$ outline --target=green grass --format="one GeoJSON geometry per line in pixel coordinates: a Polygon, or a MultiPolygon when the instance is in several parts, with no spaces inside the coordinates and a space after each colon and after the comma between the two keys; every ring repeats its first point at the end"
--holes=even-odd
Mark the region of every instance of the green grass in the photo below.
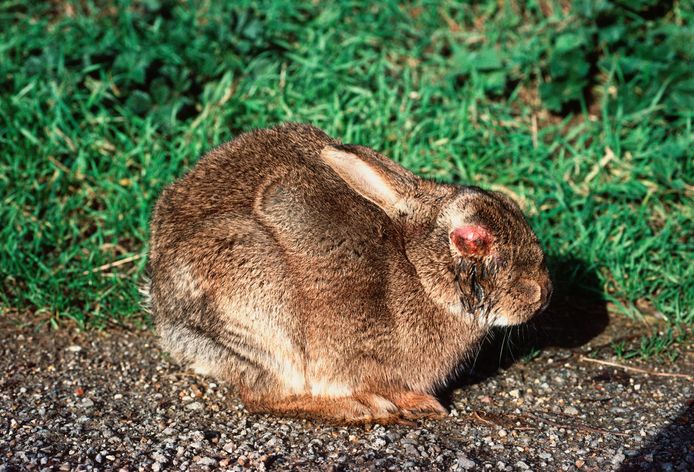
{"type": "Polygon", "coordinates": [[[655,331],[648,335],[642,336],[638,345],[632,345],[624,340],[613,343],[611,347],[613,351],[618,358],[627,360],[638,357],[643,359],[656,358],[664,358],[672,362],[678,358],[682,350],[687,350],[684,346],[687,341],[688,333],[681,330],[674,330],[671,326],[667,330],[659,332],[655,331]]]}
{"type": "Polygon", "coordinates": [[[73,320],[84,327],[143,323],[137,287],[145,262],[149,213],[161,188],[186,171],[204,151],[246,130],[286,121],[310,122],[347,141],[373,146],[425,177],[509,191],[521,202],[553,261],[564,261],[558,283],[567,286],[582,281],[580,271],[595,273],[598,294],[627,316],[654,313],[674,324],[694,323],[693,204],[693,186],[694,32],[690,2],[676,1],[665,10],[646,0],[626,9],[609,2],[546,2],[480,1],[469,7],[453,1],[377,2],[316,2],[110,1],[40,2],[13,0],[0,2],[0,304],[5,312],[18,312],[37,322],[73,320]],[[118,266],[99,267],[128,258],[133,259],[118,266]]]}

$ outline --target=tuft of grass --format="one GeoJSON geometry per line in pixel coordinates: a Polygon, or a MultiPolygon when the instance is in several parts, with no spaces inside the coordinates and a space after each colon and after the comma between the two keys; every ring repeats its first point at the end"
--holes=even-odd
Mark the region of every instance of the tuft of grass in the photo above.
{"type": "Polygon", "coordinates": [[[692,12],[684,1],[662,8],[655,2],[574,2],[569,9],[556,2],[460,2],[419,0],[406,2],[176,1],[169,0],[36,2],[19,0],[0,4],[0,307],[56,324],[69,318],[83,327],[146,323],[136,288],[145,263],[149,213],[160,190],[190,167],[204,151],[247,130],[286,121],[308,121],[347,141],[375,147],[422,176],[507,191],[522,204],[553,262],[576,258],[599,279],[598,293],[629,317],[646,311],[676,323],[692,324],[694,289],[692,250],[694,134],[692,130],[692,12]]]}
{"type": "Polygon", "coordinates": [[[680,355],[681,348],[687,346],[688,334],[685,328],[671,326],[662,331],[655,331],[650,334],[641,337],[638,346],[629,344],[626,340],[612,343],[611,347],[614,353],[618,358],[627,360],[634,358],[648,359],[650,358],[665,359],[674,362],[680,355]]]}

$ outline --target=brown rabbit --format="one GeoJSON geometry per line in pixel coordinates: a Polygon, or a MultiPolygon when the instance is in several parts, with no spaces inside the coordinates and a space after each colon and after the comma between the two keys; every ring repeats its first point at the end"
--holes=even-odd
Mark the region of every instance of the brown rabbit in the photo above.
{"type": "Polygon", "coordinates": [[[152,219],[149,271],[151,278],[151,306],[163,347],[182,363],[203,374],[215,376],[235,384],[249,411],[309,416],[347,423],[395,421],[402,417],[437,416],[446,413],[432,393],[445,382],[491,326],[521,324],[546,307],[552,290],[541,248],[517,205],[500,193],[425,181],[368,147],[342,144],[313,126],[288,123],[275,128],[249,132],[207,153],[187,175],[166,189],[158,201],[152,219]]]}

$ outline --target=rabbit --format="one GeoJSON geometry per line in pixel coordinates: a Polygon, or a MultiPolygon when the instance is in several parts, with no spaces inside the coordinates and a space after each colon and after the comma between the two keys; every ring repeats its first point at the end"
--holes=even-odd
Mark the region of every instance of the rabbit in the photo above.
{"type": "Polygon", "coordinates": [[[343,144],[312,125],[290,123],[245,133],[205,154],[187,174],[164,190],[153,210],[148,266],[152,315],[163,347],[175,360],[201,374],[233,383],[248,411],[320,419],[339,423],[394,422],[404,419],[446,416],[446,411],[435,395],[493,326],[521,324],[548,306],[552,288],[542,249],[517,204],[500,193],[424,180],[369,147],[343,144]]]}

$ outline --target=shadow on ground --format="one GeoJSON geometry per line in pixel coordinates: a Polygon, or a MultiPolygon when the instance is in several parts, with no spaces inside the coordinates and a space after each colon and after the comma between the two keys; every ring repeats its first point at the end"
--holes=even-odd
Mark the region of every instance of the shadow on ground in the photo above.
{"type": "Polygon", "coordinates": [[[626,460],[618,472],[627,472],[649,470],[654,470],[654,462],[663,466],[658,470],[668,470],[668,465],[689,463],[689,470],[694,470],[694,399],[691,399],[688,406],[666,427],[661,430],[652,441],[640,450],[638,454],[626,460]]]}
{"type": "MultiPolygon", "coordinates": [[[[457,389],[467,389],[499,374],[500,370],[507,369],[519,361],[528,362],[547,348],[565,349],[567,359],[574,354],[570,351],[585,345],[605,331],[609,323],[607,304],[602,295],[602,288],[596,273],[582,260],[568,257],[550,261],[555,291],[550,305],[546,311],[526,325],[496,331],[484,341],[476,358],[461,369],[458,376],[445,392],[440,395],[445,405],[450,407],[453,401],[453,392],[457,389]]],[[[650,441],[622,464],[618,471],[625,472],[660,469],[653,464],[664,464],[667,471],[667,464],[690,464],[694,471],[694,398],[679,415],[650,441]]],[[[622,377],[627,374],[618,372],[622,377]]]]}

